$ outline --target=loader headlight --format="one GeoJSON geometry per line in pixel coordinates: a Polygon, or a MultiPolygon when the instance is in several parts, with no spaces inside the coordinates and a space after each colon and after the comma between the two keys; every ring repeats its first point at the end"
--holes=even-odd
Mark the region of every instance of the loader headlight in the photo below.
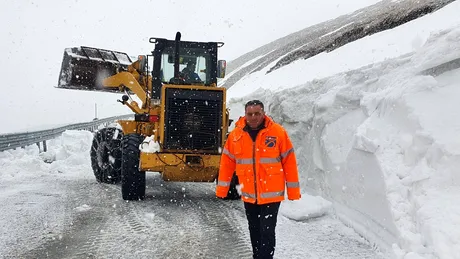
{"type": "Polygon", "coordinates": [[[158,105],[162,104],[161,103],[160,99],[151,99],[151,103],[153,106],[158,105]]]}

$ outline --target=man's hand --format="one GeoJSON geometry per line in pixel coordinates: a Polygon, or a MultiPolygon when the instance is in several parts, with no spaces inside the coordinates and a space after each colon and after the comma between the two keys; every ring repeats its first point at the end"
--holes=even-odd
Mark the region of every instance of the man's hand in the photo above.
{"type": "Polygon", "coordinates": [[[293,201],[302,199],[301,198],[301,194],[299,194],[299,196],[295,198],[289,197],[288,196],[288,200],[293,201]]]}

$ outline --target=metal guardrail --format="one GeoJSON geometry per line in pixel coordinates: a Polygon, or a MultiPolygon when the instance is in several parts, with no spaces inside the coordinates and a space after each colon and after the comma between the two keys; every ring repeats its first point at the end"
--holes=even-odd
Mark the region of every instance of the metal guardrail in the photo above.
{"type": "Polygon", "coordinates": [[[0,152],[3,151],[19,147],[23,147],[31,145],[36,144],[40,146],[40,142],[43,142],[43,151],[46,151],[46,141],[57,137],[61,135],[64,131],[69,130],[84,130],[95,131],[100,125],[105,124],[116,121],[116,120],[132,118],[134,114],[127,115],[117,116],[101,119],[96,120],[89,122],[66,125],[61,127],[44,130],[29,132],[6,134],[0,135],[0,152]]]}

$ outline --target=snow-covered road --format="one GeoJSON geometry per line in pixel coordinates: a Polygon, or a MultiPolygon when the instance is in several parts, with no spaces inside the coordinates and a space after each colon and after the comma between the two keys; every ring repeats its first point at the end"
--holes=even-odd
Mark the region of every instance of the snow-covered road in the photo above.
{"type": "MultiPolygon", "coordinates": [[[[2,152],[0,158],[4,179],[0,185],[0,258],[207,258],[251,258],[251,250],[243,207],[241,201],[223,201],[214,197],[214,183],[183,183],[163,182],[157,173],[147,173],[147,196],[144,201],[128,202],[122,200],[119,186],[96,183],[89,166],[89,158],[84,150],[90,146],[88,141],[76,141],[89,138],[90,132],[68,132],[58,141],[51,143],[51,150],[55,150],[55,157],[60,157],[66,148],[67,158],[44,164],[34,146],[21,150],[2,152]],[[56,149],[56,143],[62,144],[56,149]],[[71,163],[80,163],[80,167],[71,163]]],[[[293,221],[280,214],[277,230],[277,258],[384,258],[363,239],[352,230],[330,215],[301,222],[293,221]]]]}
{"type": "MultiPolygon", "coordinates": [[[[86,150],[91,142],[82,140],[90,137],[90,132],[67,132],[59,141],[50,142],[56,161],[47,164],[41,160],[47,155],[39,155],[35,146],[20,150],[0,152],[0,161],[4,181],[0,182],[0,258],[251,258],[251,250],[243,207],[241,201],[226,201],[214,198],[214,183],[183,183],[163,182],[157,173],[147,173],[147,196],[144,201],[128,202],[121,200],[120,186],[97,183],[92,175],[86,150]]],[[[352,230],[330,215],[298,222],[280,215],[277,230],[277,245],[276,258],[385,258],[352,230]]]]}
{"type": "Polygon", "coordinates": [[[57,174],[34,179],[34,183],[22,184],[17,182],[1,189],[9,194],[2,196],[2,210],[1,223],[4,237],[9,237],[1,242],[7,245],[2,247],[1,254],[6,257],[31,258],[217,258],[224,254],[231,258],[247,258],[250,254],[250,248],[247,243],[241,227],[242,219],[236,208],[238,204],[217,200],[211,192],[199,187],[204,186],[171,183],[163,184],[157,175],[148,178],[149,191],[145,201],[133,202],[126,202],[121,199],[119,186],[99,184],[93,179],[62,179],[57,174]]]}

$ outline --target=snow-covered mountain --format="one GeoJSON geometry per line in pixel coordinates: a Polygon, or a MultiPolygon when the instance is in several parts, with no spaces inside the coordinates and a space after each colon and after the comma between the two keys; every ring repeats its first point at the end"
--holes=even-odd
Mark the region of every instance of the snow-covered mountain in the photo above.
{"type": "MultiPolygon", "coordinates": [[[[369,6],[364,7],[353,12],[333,19],[318,23],[264,45],[233,60],[229,63],[228,68],[230,74],[221,83],[224,87],[229,88],[244,76],[261,70],[265,70],[268,73],[293,62],[297,60],[307,59],[324,52],[330,52],[349,43],[367,36],[386,30],[391,29],[412,20],[435,11],[454,1],[452,0],[424,0],[418,1],[407,0],[403,1],[381,1],[369,6]],[[268,65],[269,69],[264,69],[268,65]]],[[[400,55],[396,51],[393,56],[400,55]]]]}

